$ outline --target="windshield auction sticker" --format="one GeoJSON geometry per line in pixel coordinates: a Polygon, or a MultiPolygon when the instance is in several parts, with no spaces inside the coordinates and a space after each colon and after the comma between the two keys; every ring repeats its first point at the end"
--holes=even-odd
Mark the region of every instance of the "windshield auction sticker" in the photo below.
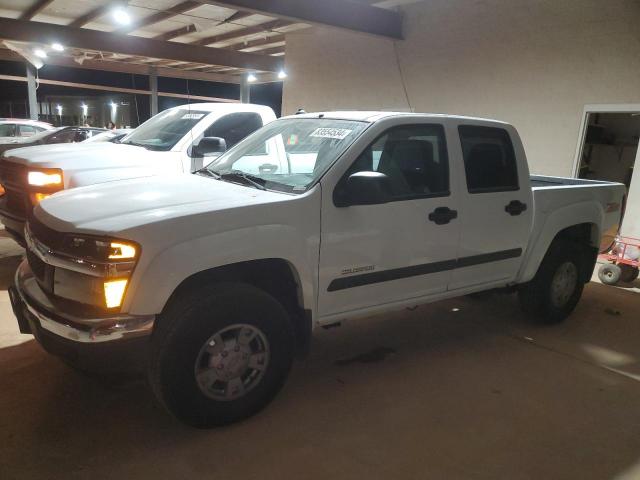
{"type": "Polygon", "coordinates": [[[200,119],[205,115],[203,114],[191,113],[187,113],[182,116],[181,119],[200,119]]]}
{"type": "Polygon", "coordinates": [[[339,139],[341,140],[348,136],[353,130],[348,129],[334,128],[328,128],[318,128],[309,135],[312,137],[328,138],[335,139],[339,139]]]}

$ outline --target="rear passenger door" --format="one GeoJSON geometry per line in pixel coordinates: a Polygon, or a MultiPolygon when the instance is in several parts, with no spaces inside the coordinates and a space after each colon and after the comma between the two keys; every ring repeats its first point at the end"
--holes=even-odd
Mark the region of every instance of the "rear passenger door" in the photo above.
{"type": "Polygon", "coordinates": [[[446,291],[455,257],[460,222],[455,217],[457,204],[449,176],[449,162],[443,125],[429,124],[417,124],[390,127],[361,152],[335,184],[326,180],[322,182],[321,237],[319,284],[319,315],[324,317],[439,293],[446,291]],[[338,196],[351,173],[373,171],[384,173],[390,180],[392,200],[386,203],[366,205],[337,206],[333,199],[338,196]]]}
{"type": "Polygon", "coordinates": [[[531,193],[526,165],[522,165],[519,171],[516,156],[516,151],[524,155],[519,141],[515,146],[509,131],[505,128],[482,125],[463,125],[458,125],[458,131],[466,181],[461,187],[460,236],[457,267],[453,273],[449,288],[451,290],[494,282],[509,282],[516,277],[529,236],[532,218],[531,193]]]}

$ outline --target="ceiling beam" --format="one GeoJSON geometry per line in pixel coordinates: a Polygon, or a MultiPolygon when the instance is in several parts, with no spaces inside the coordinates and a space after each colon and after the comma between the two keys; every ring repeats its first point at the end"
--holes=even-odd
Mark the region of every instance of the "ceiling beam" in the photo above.
{"type": "MultiPolygon", "coordinates": [[[[47,58],[47,65],[61,66],[71,68],[84,69],[143,75],[148,75],[151,64],[147,65],[101,60],[84,60],[81,64],[68,57],[51,56],[47,58]]],[[[237,76],[205,72],[194,72],[165,67],[156,67],[157,75],[163,77],[195,80],[225,83],[240,83],[237,76]]],[[[22,62],[26,61],[21,56],[14,52],[7,50],[0,50],[0,60],[5,60],[22,62]]]]}
{"type": "Polygon", "coordinates": [[[253,54],[173,42],[165,42],[145,38],[51,24],[39,22],[0,18],[0,38],[10,40],[48,44],[54,40],[66,46],[85,49],[116,53],[182,61],[265,71],[279,71],[283,65],[283,59],[253,54]]]}
{"type": "Polygon", "coordinates": [[[206,37],[192,42],[193,45],[197,45],[204,46],[225,41],[232,40],[241,39],[246,36],[270,31],[276,28],[281,28],[290,25],[291,22],[280,20],[275,20],[245,28],[234,30],[233,31],[217,35],[206,37]]]}
{"type": "Polygon", "coordinates": [[[277,46],[256,51],[250,53],[254,53],[262,55],[268,55],[285,53],[285,47],[286,46],[282,45],[281,46],[277,46]]]}
{"type": "Polygon", "coordinates": [[[151,38],[155,40],[168,41],[175,38],[191,33],[195,32],[197,29],[195,24],[191,24],[160,34],[151,38]]]}
{"type": "Polygon", "coordinates": [[[205,3],[282,18],[297,22],[326,25],[396,39],[402,39],[402,16],[397,12],[348,0],[249,0],[200,0],[205,3]]]}
{"type": "Polygon", "coordinates": [[[34,4],[23,13],[19,18],[21,20],[30,20],[36,15],[54,1],[52,0],[37,0],[34,4]]]}
{"type": "Polygon", "coordinates": [[[188,0],[190,1],[184,1],[166,10],[155,13],[129,26],[123,28],[117,29],[117,33],[130,33],[141,28],[152,25],[176,16],[202,5],[200,2],[188,0]]]}
{"type": "Polygon", "coordinates": [[[252,12],[238,11],[228,17],[222,22],[220,23],[232,23],[240,20],[255,14],[252,12]]]}
{"type": "Polygon", "coordinates": [[[272,44],[277,43],[285,42],[285,34],[278,34],[255,40],[252,40],[244,42],[240,41],[231,45],[224,47],[226,49],[232,49],[236,50],[249,48],[272,44]]]}
{"type": "MultiPolygon", "coordinates": [[[[106,91],[112,93],[138,94],[145,95],[150,95],[152,91],[146,90],[129,88],[113,87],[101,85],[80,83],[54,80],[44,79],[38,79],[38,84],[44,84],[67,87],[102,91],[106,91]]],[[[217,102],[234,103],[238,103],[240,100],[234,99],[184,94],[168,92],[158,92],[158,96],[195,100],[199,100],[217,102]]],[[[0,75],[0,80],[26,82],[27,78],[22,76],[6,75],[0,75]]]]}

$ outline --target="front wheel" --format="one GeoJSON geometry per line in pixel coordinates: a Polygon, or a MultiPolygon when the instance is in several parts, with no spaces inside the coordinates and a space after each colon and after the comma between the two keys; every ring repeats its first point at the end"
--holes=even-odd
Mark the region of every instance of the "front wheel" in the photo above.
{"type": "Polygon", "coordinates": [[[150,383],[159,401],[178,419],[192,426],[206,428],[231,423],[253,415],[269,403],[284,384],[292,363],[294,337],[287,311],[277,300],[263,291],[247,284],[217,284],[202,289],[172,303],[162,315],[158,327],[153,336],[149,375],[150,383]]]}
{"type": "Polygon", "coordinates": [[[571,314],[581,297],[584,285],[582,279],[582,262],[580,245],[575,245],[569,242],[557,241],[552,244],[544,258],[534,278],[519,290],[519,298],[522,309],[534,322],[542,324],[553,324],[561,322],[571,314]]]}

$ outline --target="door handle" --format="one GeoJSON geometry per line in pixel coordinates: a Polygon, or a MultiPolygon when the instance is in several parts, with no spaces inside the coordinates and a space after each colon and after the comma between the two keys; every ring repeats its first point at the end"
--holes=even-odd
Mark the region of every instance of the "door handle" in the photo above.
{"type": "Polygon", "coordinates": [[[520,215],[523,212],[527,209],[527,205],[517,200],[512,200],[509,204],[505,206],[505,211],[511,215],[512,216],[520,215]]]}
{"type": "Polygon", "coordinates": [[[439,207],[429,214],[428,219],[438,225],[448,224],[451,220],[457,218],[457,210],[452,210],[447,207],[439,207]]]}

